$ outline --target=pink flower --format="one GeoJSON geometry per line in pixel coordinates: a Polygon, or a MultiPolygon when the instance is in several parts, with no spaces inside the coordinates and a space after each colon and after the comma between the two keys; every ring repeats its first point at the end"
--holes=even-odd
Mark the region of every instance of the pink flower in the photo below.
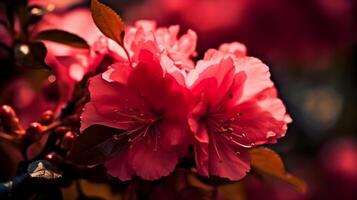
{"type": "Polygon", "coordinates": [[[115,144],[122,144],[124,148],[104,164],[110,174],[122,180],[129,180],[132,176],[136,175],[149,180],[157,179],[161,177],[170,174],[174,169],[180,156],[185,152],[187,145],[187,137],[190,136],[186,118],[187,114],[187,107],[186,88],[172,75],[161,64],[159,59],[154,52],[152,52],[147,49],[141,49],[138,55],[137,64],[134,68],[126,62],[118,63],[110,67],[106,72],[91,79],[89,86],[91,98],[90,102],[86,104],[81,117],[81,130],[96,124],[103,125],[121,130],[114,136],[115,144]]]}
{"type": "Polygon", "coordinates": [[[47,50],[46,63],[53,68],[56,78],[60,86],[61,99],[58,101],[61,103],[68,101],[72,94],[75,84],[82,79],[84,75],[93,71],[98,68],[105,55],[107,52],[107,43],[106,39],[102,39],[103,35],[96,26],[88,9],[76,9],[63,14],[55,13],[50,13],[46,14],[41,22],[34,27],[33,35],[34,35],[38,32],[51,29],[57,29],[66,31],[77,35],[87,41],[91,48],[90,50],[76,48],[69,46],[46,41],[44,42],[46,46],[47,50]],[[84,20],[87,23],[83,23],[84,20]]]}
{"type": "Polygon", "coordinates": [[[287,127],[287,123],[291,121],[290,117],[286,113],[285,107],[281,100],[277,97],[277,93],[273,83],[270,79],[270,75],[268,67],[256,58],[244,56],[245,50],[241,44],[236,43],[222,45],[219,51],[211,49],[206,53],[205,58],[197,63],[196,68],[189,73],[187,77],[187,84],[191,91],[194,99],[192,100],[193,104],[189,114],[189,125],[196,139],[195,150],[195,155],[197,168],[200,174],[207,176],[211,175],[223,177],[233,180],[238,180],[244,177],[250,168],[249,157],[247,149],[262,144],[274,142],[285,134],[287,127]]]}
{"type": "MultiPolygon", "coordinates": [[[[98,39],[98,41],[94,44],[92,46],[90,50],[83,50],[72,48],[73,49],[68,49],[66,54],[62,55],[53,55],[57,52],[51,52],[52,48],[53,47],[48,48],[48,53],[46,57],[46,63],[52,67],[55,75],[57,78],[60,89],[61,97],[60,102],[65,102],[71,97],[74,87],[77,82],[81,81],[83,77],[87,74],[92,72],[101,66],[101,63],[106,55],[106,48],[105,40],[103,43],[102,39],[98,39]]],[[[49,47],[48,44],[45,46],[49,47]]]]}
{"type": "Polygon", "coordinates": [[[168,58],[173,61],[175,66],[181,69],[189,70],[194,67],[194,63],[190,58],[196,55],[196,46],[197,36],[195,32],[189,29],[186,34],[183,35],[178,38],[179,29],[178,25],[167,27],[161,27],[157,28],[155,21],[140,20],[135,23],[135,26],[129,26],[126,30],[126,34],[124,40],[125,45],[129,52],[132,57],[133,55],[133,61],[136,62],[139,50],[143,48],[151,48],[158,49],[157,55],[163,58],[168,58]]]}
{"type": "MultiPolygon", "coordinates": [[[[40,31],[51,29],[58,29],[66,31],[77,35],[81,37],[87,41],[89,45],[93,45],[98,39],[102,34],[95,24],[92,18],[90,10],[85,8],[78,8],[70,11],[57,13],[53,12],[46,13],[40,23],[35,25],[34,30],[33,29],[34,34],[40,31]]],[[[73,48],[64,45],[60,45],[56,43],[50,43],[46,42],[46,47],[52,49],[49,51],[54,52],[55,55],[59,55],[70,54],[73,48]]]]}

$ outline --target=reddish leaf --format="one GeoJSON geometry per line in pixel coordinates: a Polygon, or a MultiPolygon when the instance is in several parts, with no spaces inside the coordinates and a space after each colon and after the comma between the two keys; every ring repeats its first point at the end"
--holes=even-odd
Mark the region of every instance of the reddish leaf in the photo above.
{"type": "Polygon", "coordinates": [[[305,182],[297,177],[293,176],[293,175],[288,173],[286,170],[283,162],[279,155],[272,150],[265,148],[257,148],[250,150],[251,162],[252,168],[257,172],[263,175],[267,175],[275,177],[292,185],[298,190],[303,193],[305,193],[307,189],[307,186],[305,182]]]}
{"type": "Polygon", "coordinates": [[[112,39],[118,43],[122,46],[123,44],[124,26],[125,26],[120,16],[113,10],[109,7],[101,3],[97,0],[92,0],[91,2],[91,6],[92,16],[95,23],[102,33],[106,36],[112,39]]]}
{"type": "Polygon", "coordinates": [[[121,150],[121,149],[125,144],[117,140],[113,137],[123,131],[116,129],[100,125],[93,125],[85,130],[75,141],[69,153],[68,159],[76,164],[81,165],[93,165],[100,164],[112,157],[116,153],[121,150]]]}
{"type": "Polygon", "coordinates": [[[78,48],[85,48],[89,49],[90,48],[86,41],[82,38],[72,33],[67,32],[62,30],[46,30],[37,34],[35,38],[37,40],[45,40],[49,41],[63,44],[78,48]]]}
{"type": "Polygon", "coordinates": [[[243,200],[247,199],[246,196],[244,189],[244,188],[241,182],[236,182],[234,183],[226,184],[219,187],[218,188],[219,193],[223,196],[225,200],[243,200]]]}

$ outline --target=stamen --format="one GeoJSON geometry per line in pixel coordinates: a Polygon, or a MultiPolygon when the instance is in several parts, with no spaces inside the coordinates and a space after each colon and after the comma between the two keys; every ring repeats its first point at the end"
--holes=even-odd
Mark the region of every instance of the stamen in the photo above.
{"type": "Polygon", "coordinates": [[[129,135],[136,132],[145,127],[146,126],[141,126],[137,128],[129,131],[125,132],[125,135],[129,135]]]}
{"type": "MultiPolygon", "coordinates": [[[[212,140],[213,145],[216,153],[219,159],[219,162],[223,162],[223,161],[219,152],[218,149],[217,145],[216,140],[214,137],[212,140]]],[[[214,136],[212,135],[213,138],[214,136]]]]}
{"type": "MultiPolygon", "coordinates": [[[[228,139],[234,143],[245,148],[250,148],[253,146],[242,144],[233,139],[233,137],[228,137],[230,138],[226,138],[228,139]]],[[[228,136],[223,135],[226,137],[228,136]]]]}

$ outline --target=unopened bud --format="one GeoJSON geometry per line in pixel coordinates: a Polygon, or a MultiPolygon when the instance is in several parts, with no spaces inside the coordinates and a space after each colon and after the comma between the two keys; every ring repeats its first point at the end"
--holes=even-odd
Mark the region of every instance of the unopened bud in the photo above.
{"type": "Polygon", "coordinates": [[[2,123],[3,128],[6,132],[13,133],[21,135],[23,135],[25,132],[20,123],[20,121],[15,112],[11,107],[7,105],[3,105],[0,109],[0,118],[2,123]]]}
{"type": "Polygon", "coordinates": [[[47,111],[46,111],[42,114],[40,119],[39,122],[43,125],[48,125],[53,122],[54,116],[54,115],[53,111],[49,110],[47,111]]]}
{"type": "Polygon", "coordinates": [[[57,164],[63,162],[63,158],[58,155],[57,153],[53,152],[50,153],[46,155],[46,160],[51,161],[49,162],[57,164]]]}
{"type": "Polygon", "coordinates": [[[66,126],[61,126],[57,128],[56,128],[54,132],[56,136],[57,137],[61,138],[65,134],[71,130],[71,128],[66,126]]]}
{"type": "Polygon", "coordinates": [[[66,119],[66,123],[70,125],[75,126],[80,124],[80,116],[76,114],[70,116],[66,119]]]}
{"type": "Polygon", "coordinates": [[[67,131],[69,132],[65,133],[62,139],[61,144],[61,148],[67,150],[68,150],[72,147],[73,143],[77,136],[77,134],[71,131],[67,131]]]}
{"type": "Polygon", "coordinates": [[[33,142],[39,139],[44,129],[44,127],[39,123],[35,122],[30,124],[26,131],[26,136],[25,134],[26,139],[30,142],[33,142]]]}

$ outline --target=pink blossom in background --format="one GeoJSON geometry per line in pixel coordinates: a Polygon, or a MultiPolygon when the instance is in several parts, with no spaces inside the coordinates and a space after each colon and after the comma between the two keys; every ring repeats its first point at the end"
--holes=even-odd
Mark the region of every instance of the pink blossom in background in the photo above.
{"type": "Polygon", "coordinates": [[[183,87],[174,76],[167,72],[165,68],[161,65],[156,53],[144,48],[140,50],[138,57],[137,64],[134,68],[126,62],[118,63],[110,67],[107,72],[96,76],[90,81],[89,88],[91,97],[91,101],[85,105],[81,118],[81,131],[92,125],[99,124],[119,129],[125,131],[114,136],[118,143],[122,142],[125,148],[121,151],[105,164],[110,174],[122,180],[129,180],[132,176],[136,175],[148,180],[158,179],[171,173],[174,169],[180,156],[186,151],[187,145],[186,137],[190,135],[186,119],[187,111],[186,88],[183,87]]]}
{"type": "MultiPolygon", "coordinates": [[[[45,15],[43,19],[40,23],[35,25],[33,32],[39,32],[44,30],[53,29],[58,29],[66,31],[77,35],[81,37],[87,41],[91,45],[95,43],[95,42],[102,34],[96,26],[92,18],[90,10],[86,8],[77,8],[79,9],[70,10],[62,13],[54,12],[50,12],[45,15]]],[[[55,55],[62,54],[69,54],[72,48],[63,45],[60,49],[57,43],[55,47],[52,42],[51,45],[47,45],[51,50],[51,52],[56,52],[55,55]]]]}
{"type": "Polygon", "coordinates": [[[81,8],[62,13],[47,13],[41,22],[34,27],[33,34],[46,30],[57,29],[69,32],[77,35],[87,41],[91,48],[90,50],[76,48],[52,42],[44,41],[47,49],[46,63],[53,68],[54,72],[59,84],[60,84],[61,96],[60,102],[66,102],[71,96],[75,83],[81,80],[84,75],[94,70],[99,66],[107,51],[107,44],[106,39],[102,39],[103,35],[96,26],[88,9],[81,8]]]}
{"type": "Polygon", "coordinates": [[[333,176],[338,177],[342,179],[348,179],[346,180],[357,182],[357,145],[356,141],[352,140],[343,139],[339,139],[339,140],[331,142],[325,145],[321,152],[320,159],[322,166],[326,172],[333,176]]]}
{"type": "Polygon", "coordinates": [[[195,69],[189,72],[187,79],[187,84],[193,94],[192,107],[189,114],[189,125],[196,139],[195,150],[196,163],[199,174],[207,176],[213,175],[227,178],[231,180],[238,180],[244,177],[250,169],[249,157],[247,149],[259,145],[274,142],[285,134],[287,127],[287,123],[291,122],[290,118],[286,113],[285,107],[281,100],[277,97],[277,93],[273,83],[270,79],[269,68],[258,59],[251,57],[244,56],[246,50],[241,44],[237,43],[221,45],[221,50],[208,50],[203,60],[198,61],[195,69]]]}

